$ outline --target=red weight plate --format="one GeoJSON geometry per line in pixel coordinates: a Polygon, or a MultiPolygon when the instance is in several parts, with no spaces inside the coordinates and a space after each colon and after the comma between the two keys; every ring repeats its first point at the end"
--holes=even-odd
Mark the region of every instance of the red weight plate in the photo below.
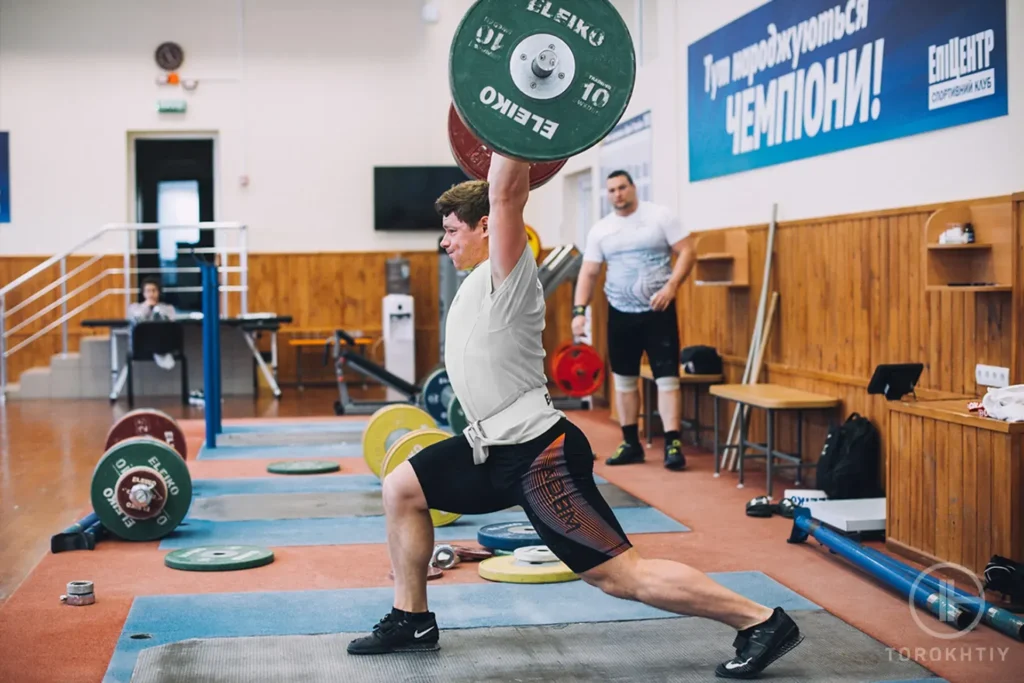
{"type": "Polygon", "coordinates": [[[462,561],[479,561],[494,556],[493,552],[488,549],[481,547],[454,546],[456,553],[462,561]]]}
{"type": "MultiPolygon", "coordinates": [[[[443,575],[443,571],[439,568],[429,564],[427,571],[427,580],[433,580],[439,578],[443,575]]],[[[388,576],[389,580],[394,580],[394,574],[393,569],[389,569],[388,576]]]]}
{"type": "Polygon", "coordinates": [[[551,356],[549,372],[553,377],[555,373],[555,369],[558,365],[561,354],[570,349],[574,344],[571,342],[564,342],[557,348],[551,356]]]}
{"type": "Polygon", "coordinates": [[[106,441],[105,450],[109,449],[118,443],[127,439],[142,436],[149,436],[164,442],[171,446],[183,459],[187,459],[187,446],[184,434],[175,421],[168,415],[160,411],[152,409],[138,409],[125,414],[110,430],[106,441]]]}
{"type": "Polygon", "coordinates": [[[117,483],[115,493],[118,504],[125,515],[136,520],[147,520],[158,516],[163,510],[166,504],[168,491],[166,483],[162,476],[154,469],[147,467],[135,467],[124,472],[117,483]]]}
{"type": "MultiPolygon", "coordinates": [[[[453,156],[462,170],[471,177],[481,180],[487,179],[492,151],[475,137],[462,121],[453,105],[449,109],[448,124],[449,141],[453,156]]],[[[530,175],[531,189],[535,189],[545,184],[559,172],[568,160],[564,159],[559,161],[535,163],[531,164],[530,175]]]]}
{"type": "Polygon", "coordinates": [[[575,344],[560,355],[554,368],[553,379],[566,394],[573,397],[583,397],[591,395],[599,389],[604,380],[605,365],[603,361],[593,348],[585,344],[575,344]]]}

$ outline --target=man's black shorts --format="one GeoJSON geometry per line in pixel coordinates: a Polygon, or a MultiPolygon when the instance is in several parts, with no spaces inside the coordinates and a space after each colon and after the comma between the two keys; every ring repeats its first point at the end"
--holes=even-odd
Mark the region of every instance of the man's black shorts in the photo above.
{"type": "Polygon", "coordinates": [[[530,441],[511,446],[490,446],[488,460],[483,465],[474,465],[471,446],[463,436],[456,436],[423,449],[409,460],[420,482],[429,508],[468,515],[501,511],[517,505],[521,506],[541,539],[571,570],[579,575],[626,551],[631,545],[610,507],[601,495],[593,478],[593,452],[585,434],[564,417],[544,434],[530,441]]]}
{"type": "Polygon", "coordinates": [[[607,342],[612,373],[626,377],[635,377],[639,375],[642,355],[645,350],[654,378],[679,376],[680,346],[676,308],[674,302],[662,311],[650,311],[638,313],[626,313],[609,306],[607,342]]]}

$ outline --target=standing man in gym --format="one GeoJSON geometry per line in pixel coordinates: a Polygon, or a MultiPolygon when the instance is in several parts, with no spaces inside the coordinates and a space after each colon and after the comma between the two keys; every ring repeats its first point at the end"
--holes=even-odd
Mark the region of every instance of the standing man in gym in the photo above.
{"type": "Polygon", "coordinates": [[[664,467],[675,470],[686,468],[680,436],[681,412],[681,395],[679,379],[680,347],[675,297],[679,287],[692,270],[696,258],[692,239],[676,217],[666,208],[647,202],[638,201],[635,184],[627,171],[617,170],[607,177],[607,190],[614,212],[600,220],[589,233],[575,291],[572,331],[577,338],[585,332],[586,312],[602,262],[609,264],[604,289],[608,302],[607,343],[616,396],[616,405],[624,440],[606,464],[619,465],[644,462],[644,450],[638,438],[639,382],[641,358],[645,350],[658,390],[658,408],[665,432],[664,467]],[[678,256],[674,268],[670,260],[674,251],[678,256]]]}
{"type": "Polygon", "coordinates": [[[803,637],[797,625],[781,607],[770,609],[723,587],[699,570],[678,562],[640,557],[593,480],[593,451],[585,434],[553,406],[546,385],[542,336],[545,323],[545,300],[534,257],[527,243],[523,214],[529,193],[529,165],[493,154],[487,182],[470,181],[451,188],[435,202],[446,232],[441,244],[459,270],[470,270],[452,303],[446,324],[445,361],[451,383],[470,422],[464,433],[427,446],[394,469],[382,482],[389,554],[394,572],[394,604],[368,635],[351,641],[347,651],[355,656],[439,649],[438,622],[428,607],[426,581],[435,538],[430,508],[462,514],[485,514],[521,505],[543,544],[585,582],[613,596],[673,612],[713,619],[736,629],[735,657],[716,667],[718,677],[749,678],[797,646],[803,637]]]}

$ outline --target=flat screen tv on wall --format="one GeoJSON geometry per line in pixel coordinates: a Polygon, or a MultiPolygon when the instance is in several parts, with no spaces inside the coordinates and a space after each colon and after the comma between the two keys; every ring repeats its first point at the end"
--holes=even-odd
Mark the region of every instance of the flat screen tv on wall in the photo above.
{"type": "Polygon", "coordinates": [[[376,231],[441,231],[441,221],[434,209],[434,201],[447,189],[470,178],[457,166],[396,166],[396,167],[374,167],[374,226],[376,231]]]}

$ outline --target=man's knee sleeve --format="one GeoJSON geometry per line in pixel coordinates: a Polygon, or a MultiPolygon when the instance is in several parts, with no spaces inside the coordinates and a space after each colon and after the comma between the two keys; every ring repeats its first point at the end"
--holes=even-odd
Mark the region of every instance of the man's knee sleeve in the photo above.
{"type": "Polygon", "coordinates": [[[668,376],[657,378],[655,381],[659,391],[675,391],[680,389],[680,381],[678,377],[668,376]]]}
{"type": "Polygon", "coordinates": [[[638,376],[624,376],[616,374],[613,374],[614,385],[617,392],[625,393],[629,392],[636,391],[638,387],[638,376]]]}

